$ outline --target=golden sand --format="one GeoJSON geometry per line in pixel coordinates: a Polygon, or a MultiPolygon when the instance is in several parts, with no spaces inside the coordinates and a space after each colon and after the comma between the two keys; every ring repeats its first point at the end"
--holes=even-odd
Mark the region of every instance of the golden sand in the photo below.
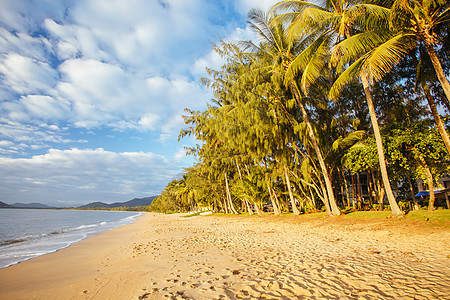
{"type": "Polygon", "coordinates": [[[183,218],[179,215],[163,215],[148,213],[129,224],[90,238],[54,253],[41,256],[0,270],[0,299],[450,299],[450,232],[449,228],[429,227],[409,222],[383,221],[350,221],[337,218],[333,221],[301,218],[249,217],[223,217],[207,216],[183,218]]]}

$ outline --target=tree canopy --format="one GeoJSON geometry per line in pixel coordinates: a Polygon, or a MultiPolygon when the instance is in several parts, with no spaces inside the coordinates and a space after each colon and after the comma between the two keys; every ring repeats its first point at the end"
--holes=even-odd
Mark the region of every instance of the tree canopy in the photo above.
{"type": "Polygon", "coordinates": [[[191,168],[186,169],[183,177],[171,182],[150,207],[160,212],[208,210],[237,213],[291,212],[295,214],[323,210],[332,217],[348,209],[391,209],[394,216],[402,215],[398,201],[406,201],[417,192],[411,179],[422,179],[431,190],[427,208],[433,211],[435,204],[433,189],[439,178],[449,173],[450,147],[447,123],[449,97],[447,93],[450,50],[448,40],[450,13],[448,2],[440,0],[428,1],[326,1],[322,3],[295,0],[279,2],[268,12],[253,9],[249,13],[249,25],[260,38],[260,42],[244,41],[232,43],[223,41],[213,48],[227,61],[219,70],[207,69],[208,77],[201,80],[214,94],[205,111],[186,110],[185,121],[187,127],[180,132],[180,139],[190,134],[200,142],[197,146],[189,149],[189,154],[197,156],[199,162],[191,168]],[[406,196],[401,191],[406,182],[413,195],[406,196]]]}

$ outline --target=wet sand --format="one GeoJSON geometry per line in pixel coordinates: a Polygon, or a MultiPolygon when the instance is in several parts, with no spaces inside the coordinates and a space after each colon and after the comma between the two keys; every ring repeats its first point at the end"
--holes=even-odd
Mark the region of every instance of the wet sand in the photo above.
{"type": "Polygon", "coordinates": [[[391,220],[351,220],[343,218],[321,219],[287,217],[225,217],[207,216],[184,218],[178,215],[161,215],[148,213],[129,224],[90,238],[54,253],[41,256],[25,262],[0,270],[0,299],[450,299],[450,229],[420,223],[391,220]]]}

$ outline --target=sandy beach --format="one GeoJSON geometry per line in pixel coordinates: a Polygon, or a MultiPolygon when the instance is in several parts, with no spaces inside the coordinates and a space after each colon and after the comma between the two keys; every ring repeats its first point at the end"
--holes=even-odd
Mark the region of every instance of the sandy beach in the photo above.
{"type": "Polygon", "coordinates": [[[450,299],[450,229],[418,223],[389,220],[351,220],[343,218],[328,219],[224,216],[205,216],[184,218],[179,215],[163,215],[148,213],[132,223],[90,238],[54,253],[41,256],[0,270],[0,299],[450,299]]]}

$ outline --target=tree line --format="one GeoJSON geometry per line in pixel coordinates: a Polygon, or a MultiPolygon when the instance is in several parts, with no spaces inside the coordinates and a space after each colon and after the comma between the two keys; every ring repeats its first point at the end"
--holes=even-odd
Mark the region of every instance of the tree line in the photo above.
{"type": "Polygon", "coordinates": [[[203,207],[234,214],[245,212],[258,214],[269,207],[276,215],[290,211],[295,215],[310,211],[325,210],[328,215],[339,215],[345,209],[390,209],[395,217],[402,215],[405,209],[418,208],[421,203],[414,195],[417,191],[414,180],[423,179],[431,193],[427,204],[429,211],[435,208],[434,188],[439,178],[449,173],[450,143],[447,129],[448,119],[439,115],[438,106],[447,114],[450,110],[449,60],[450,52],[450,3],[444,0],[382,0],[348,1],[343,0],[305,1],[280,1],[267,12],[255,8],[249,12],[248,23],[258,36],[258,41],[221,42],[213,47],[226,62],[219,70],[207,69],[208,76],[201,81],[213,91],[213,97],[204,112],[186,109],[185,123],[188,127],[181,131],[180,138],[192,135],[201,143],[187,150],[198,158],[198,163],[185,171],[183,178],[170,182],[150,207],[155,211],[187,211],[203,207]]]}

